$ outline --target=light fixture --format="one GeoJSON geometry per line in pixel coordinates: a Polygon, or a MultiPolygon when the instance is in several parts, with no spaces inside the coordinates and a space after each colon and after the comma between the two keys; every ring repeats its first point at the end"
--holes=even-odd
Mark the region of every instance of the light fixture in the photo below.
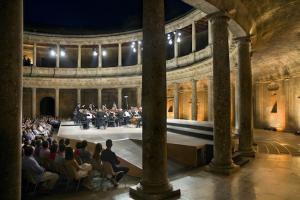
{"type": "Polygon", "coordinates": [[[93,56],[97,56],[98,54],[98,53],[94,48],[93,52],[93,56]]]}
{"type": "Polygon", "coordinates": [[[141,45],[142,43],[142,41],[138,41],[138,44],[141,45]]]}
{"type": "Polygon", "coordinates": [[[177,43],[180,43],[181,42],[181,38],[179,36],[177,39],[177,43]]]}
{"type": "Polygon", "coordinates": [[[181,36],[181,32],[178,32],[178,36],[181,36]]]}
{"type": "Polygon", "coordinates": [[[173,43],[172,39],[169,39],[168,43],[170,44],[168,45],[172,45],[173,43]]]}
{"type": "Polygon", "coordinates": [[[136,48],[134,48],[132,49],[135,54],[136,52],[136,48]]]}
{"type": "Polygon", "coordinates": [[[50,51],[50,56],[55,57],[56,56],[56,52],[52,49],[50,51]]]}
{"type": "Polygon", "coordinates": [[[168,39],[172,38],[171,37],[171,35],[169,34],[167,34],[168,39]]]}
{"type": "Polygon", "coordinates": [[[66,52],[63,50],[60,51],[60,56],[63,57],[65,57],[66,56],[66,52]]]}
{"type": "Polygon", "coordinates": [[[102,52],[102,56],[105,57],[107,56],[107,51],[103,50],[102,52]]]}

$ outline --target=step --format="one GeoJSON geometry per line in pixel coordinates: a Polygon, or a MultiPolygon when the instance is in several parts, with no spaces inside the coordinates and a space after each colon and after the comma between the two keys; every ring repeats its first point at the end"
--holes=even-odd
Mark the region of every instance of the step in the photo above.
{"type": "Polygon", "coordinates": [[[179,127],[190,128],[200,130],[209,131],[213,131],[213,124],[210,122],[202,122],[187,120],[169,119],[167,121],[167,125],[177,126],[179,127]]]}
{"type": "Polygon", "coordinates": [[[181,127],[171,125],[167,125],[167,130],[174,133],[186,135],[188,136],[200,138],[209,140],[213,140],[213,133],[212,131],[200,130],[191,128],[181,127]]]}

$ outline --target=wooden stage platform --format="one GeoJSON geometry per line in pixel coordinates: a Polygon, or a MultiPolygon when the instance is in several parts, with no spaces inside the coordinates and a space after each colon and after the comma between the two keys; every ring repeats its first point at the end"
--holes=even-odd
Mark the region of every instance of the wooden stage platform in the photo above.
{"type": "MultiPolygon", "coordinates": [[[[93,152],[96,143],[101,143],[104,149],[106,139],[112,139],[113,145],[112,150],[116,153],[120,160],[122,165],[124,165],[130,168],[130,175],[140,177],[142,172],[142,128],[135,128],[134,126],[110,127],[106,129],[97,129],[92,126],[89,129],[85,130],[70,121],[66,121],[61,123],[58,133],[58,138],[67,138],[71,139],[71,146],[75,147],[76,141],[88,140],[88,147],[89,151],[93,152]]],[[[196,167],[207,163],[210,159],[210,154],[212,154],[212,140],[204,139],[198,137],[190,136],[186,133],[182,134],[170,132],[168,130],[167,134],[168,166],[169,174],[171,175],[184,168],[196,167]]],[[[188,128],[193,129],[193,127],[185,127],[186,130],[188,128]]],[[[187,124],[184,120],[182,123],[187,124]]],[[[194,135],[195,130],[192,130],[194,135]]],[[[174,128],[174,121],[172,125],[174,128]]]]}

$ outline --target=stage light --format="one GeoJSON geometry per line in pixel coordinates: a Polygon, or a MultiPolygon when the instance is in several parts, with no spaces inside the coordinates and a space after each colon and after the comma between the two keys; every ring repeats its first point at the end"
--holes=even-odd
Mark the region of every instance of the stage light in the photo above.
{"type": "Polygon", "coordinates": [[[55,57],[56,56],[56,52],[52,49],[50,51],[50,56],[55,57]]]}
{"type": "Polygon", "coordinates": [[[98,54],[99,53],[95,50],[93,50],[93,56],[97,56],[98,54]]]}
{"type": "Polygon", "coordinates": [[[171,35],[169,34],[167,34],[167,38],[170,39],[171,37],[171,35]]]}
{"type": "Polygon", "coordinates": [[[170,44],[168,45],[172,45],[173,43],[172,39],[169,39],[168,43],[170,44]]]}
{"type": "Polygon", "coordinates": [[[178,36],[181,36],[181,32],[178,32],[178,36]]]}
{"type": "Polygon", "coordinates": [[[141,45],[142,43],[142,41],[138,41],[138,44],[141,45]]]}
{"type": "Polygon", "coordinates": [[[132,49],[135,54],[136,52],[136,48],[134,48],[132,49]]]}
{"type": "Polygon", "coordinates": [[[107,56],[107,51],[103,50],[102,52],[102,56],[105,57],[107,56]]]}
{"type": "Polygon", "coordinates": [[[181,42],[181,38],[179,36],[177,39],[177,43],[180,43],[181,42]]]}
{"type": "Polygon", "coordinates": [[[66,52],[63,50],[60,51],[60,56],[63,57],[65,57],[66,56],[66,52]]]}

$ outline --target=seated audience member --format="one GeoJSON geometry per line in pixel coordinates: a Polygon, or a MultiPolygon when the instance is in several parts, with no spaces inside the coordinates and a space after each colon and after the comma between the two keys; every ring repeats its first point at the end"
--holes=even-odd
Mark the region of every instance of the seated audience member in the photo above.
{"type": "Polygon", "coordinates": [[[43,141],[42,143],[42,147],[40,151],[39,156],[41,159],[50,159],[50,154],[49,145],[48,141],[43,141]]]}
{"type": "Polygon", "coordinates": [[[35,182],[45,182],[45,185],[46,189],[50,190],[53,189],[53,188],[59,177],[56,173],[45,171],[45,169],[39,165],[37,161],[34,159],[33,154],[33,149],[31,146],[27,146],[24,150],[24,156],[22,160],[22,168],[25,172],[26,173],[32,177],[35,182]]]}
{"type": "Polygon", "coordinates": [[[91,164],[85,163],[79,165],[77,161],[75,160],[73,150],[71,147],[67,147],[65,150],[65,165],[67,170],[72,174],[73,178],[78,179],[86,177],[88,177],[89,173],[92,169],[92,168],[91,164]]]}
{"type": "Polygon", "coordinates": [[[60,139],[58,145],[59,143],[59,147],[61,145],[65,145],[65,141],[62,137],[62,139],[60,139]]]}
{"type": "Polygon", "coordinates": [[[58,151],[55,158],[55,163],[61,165],[64,163],[65,157],[65,146],[66,145],[63,144],[59,145],[58,151]]]}
{"type": "Polygon", "coordinates": [[[69,147],[70,145],[70,139],[65,139],[64,141],[65,147],[69,147]]]}
{"type": "Polygon", "coordinates": [[[58,145],[55,143],[53,143],[50,148],[50,158],[53,162],[55,160],[58,148],[58,145]]]}
{"type": "Polygon", "coordinates": [[[107,162],[109,162],[112,166],[114,172],[122,172],[117,174],[119,175],[116,177],[116,181],[119,181],[129,170],[129,168],[120,166],[117,166],[121,163],[120,162],[117,157],[115,153],[111,151],[112,144],[112,140],[108,139],[106,142],[106,149],[102,151],[101,156],[101,160],[107,162]]]}
{"type": "Polygon", "coordinates": [[[81,159],[83,163],[91,163],[91,157],[92,157],[90,152],[86,149],[87,145],[87,141],[85,140],[83,140],[81,144],[81,149],[80,147],[79,154],[81,159]]]}
{"type": "Polygon", "coordinates": [[[94,153],[92,158],[91,163],[93,167],[93,170],[96,170],[101,171],[102,169],[102,163],[100,158],[102,150],[102,145],[99,143],[97,143],[95,147],[94,153]]]}
{"type": "Polygon", "coordinates": [[[40,139],[36,140],[35,143],[34,156],[37,160],[39,158],[41,149],[42,149],[42,140],[40,139]]]}

